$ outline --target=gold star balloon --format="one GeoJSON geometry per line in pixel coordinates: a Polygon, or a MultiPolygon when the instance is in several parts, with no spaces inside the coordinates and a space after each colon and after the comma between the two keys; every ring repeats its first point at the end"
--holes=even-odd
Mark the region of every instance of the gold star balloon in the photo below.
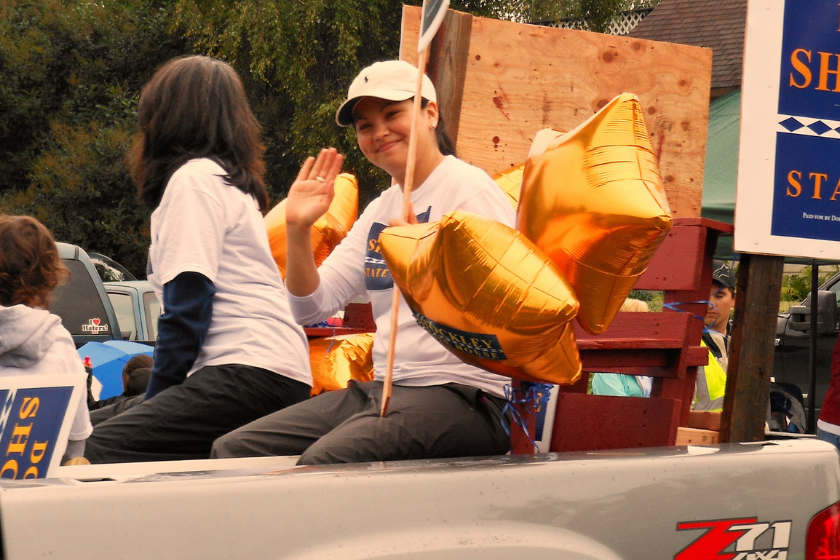
{"type": "Polygon", "coordinates": [[[535,139],[524,172],[517,217],[517,229],[547,254],[567,278],[580,302],[578,320],[584,329],[594,335],[604,332],[641,275],[672,224],[672,217],[658,170],[657,159],[651,148],[640,103],[634,95],[625,93],[615,98],[591,118],[566,134],[548,130],[541,131],[535,139]]]}
{"type": "Polygon", "coordinates": [[[328,391],[346,388],[350,378],[361,382],[373,380],[373,366],[372,357],[373,333],[355,334],[330,337],[314,338],[309,341],[310,362],[313,376],[312,396],[328,391]]]}
{"type": "Polygon", "coordinates": [[[492,177],[506,195],[512,207],[516,210],[519,200],[521,186],[524,172],[525,164],[523,163],[498,173],[492,177]]]}
{"type": "MultiPolygon", "coordinates": [[[[316,221],[312,229],[312,244],[316,265],[320,265],[347,234],[355,221],[358,213],[358,188],[355,176],[348,174],[340,174],[335,180],[335,195],[327,212],[316,221]]],[[[271,210],[264,218],[273,257],[283,278],[285,278],[286,262],[286,229],[285,212],[286,202],[285,198],[271,210]]]]}
{"type": "Polygon", "coordinates": [[[465,362],[499,374],[533,381],[563,384],[573,383],[580,374],[581,366],[571,321],[577,312],[578,304],[568,284],[552,262],[519,232],[488,218],[461,211],[448,213],[437,223],[387,228],[380,235],[381,250],[393,277],[420,325],[449,350],[465,362]]]}

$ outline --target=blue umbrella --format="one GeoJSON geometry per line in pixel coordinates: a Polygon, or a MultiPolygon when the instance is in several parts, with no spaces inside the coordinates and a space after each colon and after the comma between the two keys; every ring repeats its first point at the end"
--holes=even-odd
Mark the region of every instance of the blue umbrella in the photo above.
{"type": "Polygon", "coordinates": [[[125,365],[131,357],[140,354],[153,355],[154,350],[151,346],[129,341],[108,341],[104,343],[89,342],[77,350],[81,358],[90,357],[93,367],[93,375],[102,386],[98,399],[100,400],[122,394],[123,390],[121,373],[125,365]]]}

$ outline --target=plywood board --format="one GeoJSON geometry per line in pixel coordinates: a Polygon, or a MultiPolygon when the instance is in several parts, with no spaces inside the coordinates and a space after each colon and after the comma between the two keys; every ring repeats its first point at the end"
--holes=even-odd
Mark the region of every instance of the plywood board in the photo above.
{"type": "MultiPolygon", "coordinates": [[[[456,144],[461,158],[493,174],[524,161],[536,131],[548,127],[564,131],[571,130],[620,93],[631,92],[638,96],[645,112],[652,145],[659,158],[661,176],[675,217],[695,217],[700,216],[711,75],[712,50],[580,31],[567,30],[473,17],[470,25],[463,25],[464,14],[459,14],[459,33],[469,32],[469,38],[445,42],[446,52],[432,52],[432,65],[435,58],[464,61],[460,114],[443,117],[458,120],[456,144]],[[453,48],[467,49],[466,53],[452,53],[453,48]]],[[[405,6],[403,11],[401,58],[416,63],[420,8],[405,6]]]]}

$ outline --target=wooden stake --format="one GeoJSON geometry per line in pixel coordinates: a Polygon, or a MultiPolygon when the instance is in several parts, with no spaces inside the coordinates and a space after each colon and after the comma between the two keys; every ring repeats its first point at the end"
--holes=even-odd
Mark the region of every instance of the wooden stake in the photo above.
{"type": "Polygon", "coordinates": [[[775,329],[784,263],[784,257],[741,253],[738,267],[734,326],[730,344],[726,388],[720,428],[721,442],[739,442],[760,441],[764,439],[765,422],[769,398],[770,379],[773,368],[775,329]]]}
{"type": "MultiPolygon", "coordinates": [[[[405,222],[410,222],[411,193],[414,187],[414,174],[416,163],[417,141],[416,129],[421,110],[422,96],[422,83],[425,70],[428,48],[419,53],[418,62],[418,71],[415,86],[415,93],[405,176],[404,185],[402,185],[404,196],[403,203],[402,218],[405,222]]],[[[400,298],[400,291],[394,282],[393,293],[391,326],[382,396],[381,417],[386,416],[392,391],[394,359],[400,298]]]]}

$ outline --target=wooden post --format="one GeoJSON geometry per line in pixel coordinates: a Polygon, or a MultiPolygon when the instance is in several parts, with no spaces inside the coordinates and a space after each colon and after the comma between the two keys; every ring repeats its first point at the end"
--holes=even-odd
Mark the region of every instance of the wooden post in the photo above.
{"type": "Polygon", "coordinates": [[[784,263],[784,257],[746,254],[742,252],[738,271],[734,325],[730,347],[725,399],[721,423],[721,441],[728,442],[763,441],[767,409],[769,405],[769,388],[773,365],[775,329],[784,263]]]}
{"type": "MultiPolygon", "coordinates": [[[[465,13],[448,10],[440,28],[428,48],[426,73],[434,84],[438,99],[438,108],[445,124],[446,131],[453,143],[457,143],[464,92],[464,86],[467,69],[473,16],[465,13]]],[[[403,21],[403,42],[401,49],[400,58],[417,66],[418,60],[416,34],[419,30],[419,8],[404,7],[404,10],[416,10],[418,29],[406,29],[403,21]]]]}
{"type": "Polygon", "coordinates": [[[440,28],[429,48],[428,64],[426,73],[435,85],[439,104],[439,110],[444,122],[447,133],[453,143],[457,143],[469,51],[469,47],[473,16],[469,14],[448,10],[440,28]]]}
{"type": "Polygon", "coordinates": [[[810,377],[806,432],[810,434],[816,434],[816,400],[817,390],[816,386],[817,370],[817,342],[819,334],[818,329],[819,303],[819,267],[817,259],[813,259],[811,265],[810,318],[809,349],[809,371],[810,377]]]}

